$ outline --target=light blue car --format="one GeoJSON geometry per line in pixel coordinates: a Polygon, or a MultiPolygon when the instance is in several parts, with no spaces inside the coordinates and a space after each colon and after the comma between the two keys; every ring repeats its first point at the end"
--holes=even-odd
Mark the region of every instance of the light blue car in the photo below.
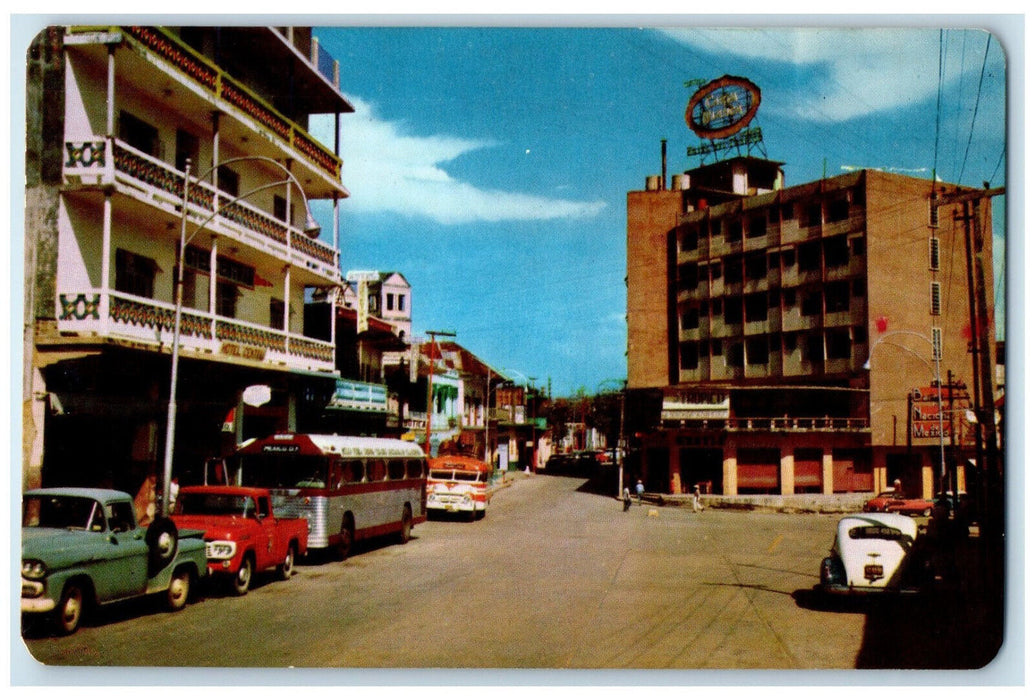
{"type": "Polygon", "coordinates": [[[90,607],[151,594],[164,593],[167,606],[172,610],[182,609],[188,601],[192,584],[208,573],[203,530],[178,530],[169,519],[158,518],[147,528],[138,526],[131,496],[122,491],[85,488],[48,488],[27,491],[23,496],[22,527],[21,610],[24,615],[50,615],[60,634],[74,634],[90,607]]]}

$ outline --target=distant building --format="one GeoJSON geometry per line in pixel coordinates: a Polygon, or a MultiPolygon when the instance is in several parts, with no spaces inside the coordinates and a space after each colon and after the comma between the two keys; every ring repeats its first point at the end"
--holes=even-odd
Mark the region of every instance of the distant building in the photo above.
{"type": "MultiPolygon", "coordinates": [[[[768,494],[873,492],[900,478],[909,492],[926,496],[956,481],[961,491],[972,476],[966,453],[973,450],[972,428],[964,419],[971,369],[967,263],[959,207],[937,204],[959,188],[872,170],[860,171],[786,188],[780,163],[757,158],[737,157],[675,175],[672,190],[654,175],[645,190],[628,192],[627,250],[628,298],[628,433],[634,436],[632,469],[639,469],[652,491],[691,490],[696,483],[716,494],[768,494]],[[945,440],[939,440],[935,368],[941,369],[945,440]],[[937,483],[944,449],[948,466],[943,484],[937,483]]],[[[987,232],[991,200],[976,198],[977,220],[987,232]]],[[[994,339],[992,324],[981,331],[994,339]]]]}
{"type": "Polygon", "coordinates": [[[343,301],[345,307],[361,311],[361,296],[366,298],[366,313],[375,316],[392,325],[396,330],[396,335],[406,341],[412,336],[412,292],[410,284],[400,272],[387,272],[371,271],[369,272],[349,272],[346,276],[343,301]]]}
{"type": "Polygon", "coordinates": [[[173,472],[186,483],[207,457],[222,454],[244,438],[300,428],[323,411],[335,388],[335,339],[308,336],[303,329],[304,304],[311,294],[340,286],[338,239],[326,243],[308,226],[305,200],[327,200],[336,208],[349,195],[341,180],[341,157],[308,132],[309,115],[353,112],[336,84],[335,67],[320,51],[308,27],[206,27],[54,26],[34,39],[27,58],[26,151],[24,485],[107,484],[132,491],[163,462],[169,399],[181,215],[187,199],[186,236],[173,472]],[[247,404],[241,396],[253,384],[269,388],[267,397],[247,404]]]}

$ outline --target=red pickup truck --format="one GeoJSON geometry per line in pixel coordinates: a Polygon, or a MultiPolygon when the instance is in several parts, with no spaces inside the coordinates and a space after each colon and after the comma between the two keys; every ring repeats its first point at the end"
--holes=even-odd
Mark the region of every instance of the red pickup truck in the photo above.
{"type": "Polygon", "coordinates": [[[172,518],[178,528],[204,530],[209,574],[230,576],[233,592],[239,596],[248,593],[253,573],[275,567],[279,578],[286,580],[291,577],[296,557],[305,554],[308,540],[308,522],[303,518],[288,519],[275,517],[268,489],[230,486],[186,486],[179,489],[172,518]]]}

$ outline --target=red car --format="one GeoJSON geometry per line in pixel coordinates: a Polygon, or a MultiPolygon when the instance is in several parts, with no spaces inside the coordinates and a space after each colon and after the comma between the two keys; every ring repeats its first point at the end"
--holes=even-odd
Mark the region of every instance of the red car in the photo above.
{"type": "Polygon", "coordinates": [[[929,499],[915,498],[902,498],[889,500],[884,508],[885,512],[900,513],[906,515],[920,516],[929,517],[934,507],[934,501],[929,499]]]}
{"type": "Polygon", "coordinates": [[[881,492],[879,495],[866,502],[863,508],[864,512],[885,512],[889,503],[904,500],[905,496],[893,489],[889,489],[881,492]]]}

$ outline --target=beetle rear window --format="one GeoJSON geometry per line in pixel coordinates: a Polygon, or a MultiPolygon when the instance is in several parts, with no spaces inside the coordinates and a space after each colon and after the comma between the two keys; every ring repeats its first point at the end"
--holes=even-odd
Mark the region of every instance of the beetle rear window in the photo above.
{"type": "Polygon", "coordinates": [[[902,538],[903,534],[899,530],[887,526],[869,525],[852,527],[848,532],[849,538],[854,539],[873,539],[898,540],[902,538]]]}

